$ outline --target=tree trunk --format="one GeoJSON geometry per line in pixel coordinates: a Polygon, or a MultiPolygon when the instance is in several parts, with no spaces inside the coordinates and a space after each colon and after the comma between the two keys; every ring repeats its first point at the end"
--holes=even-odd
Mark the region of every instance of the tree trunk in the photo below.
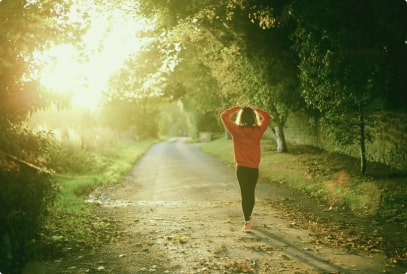
{"type": "Polygon", "coordinates": [[[276,138],[277,152],[281,153],[286,152],[288,152],[286,141],[285,139],[283,127],[280,125],[274,127],[274,131],[276,138]]]}
{"type": "Polygon", "coordinates": [[[364,117],[362,109],[360,107],[359,113],[359,117],[360,135],[360,147],[361,167],[361,171],[362,175],[366,175],[366,154],[365,135],[365,130],[364,117]]]}

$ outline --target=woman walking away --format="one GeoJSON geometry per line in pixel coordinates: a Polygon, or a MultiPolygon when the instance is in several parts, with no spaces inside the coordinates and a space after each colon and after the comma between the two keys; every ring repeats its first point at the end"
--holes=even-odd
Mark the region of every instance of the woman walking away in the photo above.
{"type": "Polygon", "coordinates": [[[255,202],[255,189],[257,182],[259,173],[258,169],[260,161],[261,150],[260,141],[270,121],[271,117],[267,112],[259,108],[234,106],[234,107],[224,110],[221,115],[221,119],[225,127],[232,137],[234,150],[234,157],[236,165],[236,173],[241,192],[241,200],[245,224],[241,230],[245,232],[250,232],[252,223],[252,213],[255,202]],[[236,121],[232,121],[231,118],[237,112],[236,121]]]}

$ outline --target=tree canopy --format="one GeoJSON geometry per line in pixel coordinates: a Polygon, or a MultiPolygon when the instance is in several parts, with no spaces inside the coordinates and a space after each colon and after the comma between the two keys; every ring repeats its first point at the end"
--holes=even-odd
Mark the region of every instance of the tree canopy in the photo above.
{"type": "Polygon", "coordinates": [[[66,10],[69,9],[69,4],[65,1],[41,1],[41,5],[35,2],[31,2],[23,0],[4,0],[0,2],[0,22],[2,29],[0,36],[0,42],[2,46],[0,54],[0,126],[4,128],[14,123],[20,122],[26,118],[28,114],[45,107],[52,101],[56,101],[60,99],[41,88],[37,80],[36,74],[42,65],[35,62],[34,55],[48,47],[51,42],[68,41],[77,42],[82,30],[87,26],[83,25],[80,26],[71,22],[66,17],[66,10]]]}
{"type": "MultiPolygon", "coordinates": [[[[270,112],[273,117],[271,127],[275,135],[278,152],[288,151],[283,132],[289,115],[300,110],[316,115],[324,129],[343,142],[360,144],[362,173],[366,172],[365,124],[364,115],[376,109],[403,111],[407,109],[406,79],[407,47],[406,0],[317,0],[313,1],[291,0],[204,0],[200,1],[178,0],[103,1],[57,0],[0,0],[0,160],[1,194],[0,231],[10,231],[14,233],[16,246],[26,239],[12,229],[25,217],[35,228],[38,224],[38,216],[45,206],[45,196],[54,191],[50,177],[44,172],[47,162],[44,158],[52,144],[51,133],[29,131],[22,123],[33,113],[54,104],[68,106],[67,96],[52,92],[40,83],[39,76],[44,65],[37,56],[56,44],[71,44],[78,50],[80,58],[87,59],[83,37],[91,25],[92,13],[99,16],[99,22],[108,22],[92,42],[92,54],[107,47],[105,37],[113,34],[112,29],[119,29],[133,38],[127,48],[137,48],[137,54],[130,54],[119,70],[115,71],[104,88],[103,106],[105,125],[118,131],[132,130],[137,138],[158,137],[160,126],[161,105],[165,104],[174,117],[164,117],[168,123],[178,124],[184,129],[187,123],[175,118],[188,120],[194,137],[201,131],[214,131],[222,129],[218,116],[222,109],[234,104],[253,103],[270,112]],[[148,23],[126,28],[123,19],[148,18],[148,23]],[[29,198],[19,200],[20,196],[29,197],[36,196],[31,216],[27,213],[32,205],[29,198]],[[181,105],[188,117],[173,109],[181,105]],[[147,39],[148,43],[141,47],[137,40],[147,39]]],[[[123,45],[116,45],[114,57],[122,56],[123,45]]],[[[106,65],[95,72],[99,73],[108,70],[106,65]]],[[[162,126],[174,130],[170,125],[162,126]]]]}
{"type": "MultiPolygon", "coordinates": [[[[406,2],[401,0],[352,1],[318,1],[311,3],[295,0],[254,1],[210,0],[195,2],[180,0],[160,1],[139,1],[137,5],[129,1],[124,0],[116,3],[102,3],[95,1],[88,4],[99,9],[124,9],[125,14],[132,16],[137,12],[154,20],[156,26],[145,31],[144,35],[153,41],[141,52],[139,57],[131,56],[119,72],[114,74],[105,95],[120,98],[156,97],[167,101],[180,100],[198,116],[215,116],[226,105],[247,102],[254,103],[272,113],[274,118],[272,126],[279,144],[278,151],[286,151],[284,128],[289,114],[301,108],[319,111],[325,122],[352,121],[349,116],[360,116],[373,109],[406,108],[406,80],[404,76],[406,59],[406,2]]],[[[52,102],[59,103],[63,97],[49,92],[39,84],[37,75],[42,65],[34,58],[37,53],[55,43],[68,41],[80,46],[80,38],[88,26],[89,9],[77,10],[76,14],[82,20],[75,20],[68,15],[75,7],[75,1],[18,1],[4,0],[0,2],[1,23],[4,28],[0,35],[2,46],[0,53],[0,98],[1,112],[0,125],[4,128],[9,128],[23,121],[29,114],[46,107],[52,102]]],[[[354,128],[344,124],[330,129],[340,133],[339,139],[354,142],[361,139],[343,128],[354,128]]],[[[357,136],[362,128],[355,122],[357,136]]]]}
{"type": "Polygon", "coordinates": [[[203,1],[198,3],[179,1],[166,1],[142,2],[145,14],[150,15],[157,11],[161,20],[160,29],[167,31],[175,29],[178,36],[175,40],[186,48],[195,47],[196,55],[209,70],[219,89],[221,102],[231,103],[247,100],[255,103],[272,113],[276,139],[282,141],[277,150],[286,151],[283,129],[288,115],[293,111],[307,107],[319,111],[324,119],[327,129],[333,132],[337,139],[348,143],[363,142],[363,114],[373,109],[406,108],[405,81],[403,73],[406,57],[406,21],[405,16],[406,4],[403,0],[385,1],[360,1],[355,5],[354,1],[318,1],[311,3],[296,0],[288,1],[226,1],[203,1]],[[353,115],[359,116],[359,122],[353,122],[353,115]],[[185,32],[185,26],[189,26],[189,30],[185,32]]]}

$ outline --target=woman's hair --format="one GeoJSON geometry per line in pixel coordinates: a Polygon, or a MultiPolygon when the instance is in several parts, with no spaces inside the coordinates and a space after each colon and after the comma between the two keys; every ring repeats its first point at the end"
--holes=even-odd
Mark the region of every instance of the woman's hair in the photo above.
{"type": "Polygon", "coordinates": [[[239,112],[237,117],[236,122],[239,127],[256,127],[260,126],[260,123],[258,118],[255,112],[252,108],[248,107],[243,107],[239,112]]]}

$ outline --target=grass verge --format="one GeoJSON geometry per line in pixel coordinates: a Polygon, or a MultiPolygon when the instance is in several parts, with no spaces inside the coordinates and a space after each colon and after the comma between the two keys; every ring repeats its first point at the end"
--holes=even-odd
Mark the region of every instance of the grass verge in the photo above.
{"type": "Polygon", "coordinates": [[[136,142],[123,142],[113,147],[101,149],[99,152],[92,153],[96,163],[88,172],[84,172],[80,174],[59,174],[55,177],[60,188],[56,201],[44,222],[43,228],[40,233],[38,243],[35,247],[35,253],[40,259],[64,257],[73,254],[77,251],[85,251],[92,252],[99,244],[106,240],[103,235],[106,235],[106,231],[112,230],[111,234],[115,234],[114,225],[111,220],[99,218],[92,213],[94,205],[85,203],[86,197],[95,189],[100,186],[118,183],[125,175],[129,173],[135,163],[156,141],[154,140],[136,142]]]}
{"type": "Polygon", "coordinates": [[[152,140],[148,140],[146,141],[121,143],[116,146],[104,150],[94,156],[98,166],[97,170],[92,169],[88,172],[80,174],[62,174],[62,176],[57,177],[57,182],[60,186],[60,191],[57,200],[57,205],[68,211],[78,212],[84,207],[84,197],[86,196],[98,186],[106,184],[118,183],[126,173],[127,174],[141,155],[156,141],[152,140]]]}
{"type": "MultiPolygon", "coordinates": [[[[407,214],[405,210],[405,203],[407,195],[407,176],[394,176],[394,171],[383,165],[372,163],[368,164],[368,176],[361,176],[359,170],[359,160],[343,155],[328,153],[314,147],[289,144],[290,153],[276,153],[274,140],[262,140],[262,157],[260,167],[260,176],[266,178],[272,182],[285,184],[293,188],[305,191],[312,196],[325,201],[328,207],[332,209],[339,208],[349,208],[356,217],[377,217],[386,222],[407,224],[407,214]]],[[[201,146],[203,150],[220,158],[225,162],[233,164],[233,154],[232,141],[221,138],[201,146]]]]}
{"type": "MultiPolygon", "coordinates": [[[[322,242],[336,246],[341,245],[347,249],[350,243],[361,250],[384,251],[390,264],[407,265],[407,252],[404,232],[407,227],[407,211],[405,210],[407,198],[407,177],[405,173],[397,172],[386,166],[375,163],[368,163],[368,176],[360,175],[359,160],[343,155],[328,153],[314,147],[289,144],[290,153],[275,153],[275,143],[271,140],[262,140],[262,157],[260,167],[260,176],[266,178],[268,182],[283,184],[302,191],[324,202],[328,210],[324,212],[334,212],[338,210],[350,210],[355,216],[365,219],[358,224],[353,223],[345,224],[341,221],[337,222],[325,221],[314,214],[298,210],[300,205],[291,206],[287,204],[275,203],[274,205],[280,207],[290,219],[303,227],[312,231],[317,243],[322,242]],[[326,241],[328,235],[334,235],[334,242],[326,241]],[[376,235],[380,229],[380,238],[376,235]]],[[[218,139],[202,146],[203,150],[216,156],[228,163],[234,164],[232,140],[218,139]]]]}

